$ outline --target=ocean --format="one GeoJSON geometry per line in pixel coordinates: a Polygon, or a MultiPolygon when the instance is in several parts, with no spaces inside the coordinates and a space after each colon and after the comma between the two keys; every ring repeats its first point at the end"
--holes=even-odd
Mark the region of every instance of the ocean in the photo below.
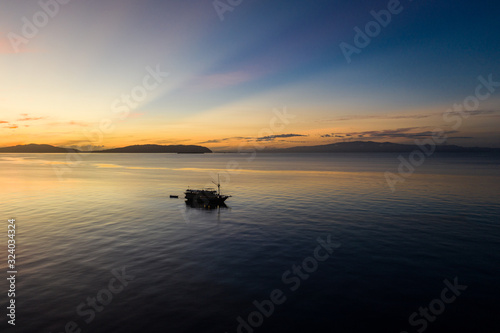
{"type": "Polygon", "coordinates": [[[0,216],[5,234],[0,270],[2,279],[0,328],[2,332],[244,332],[498,332],[500,286],[500,156],[481,154],[435,154],[404,175],[398,173],[399,154],[218,154],[0,154],[0,216]],[[182,194],[187,188],[214,187],[219,176],[222,193],[231,195],[223,208],[207,209],[185,205],[182,194]],[[15,326],[8,323],[9,287],[7,260],[8,219],[15,219],[15,326]],[[385,172],[401,177],[391,190],[385,172]]]}

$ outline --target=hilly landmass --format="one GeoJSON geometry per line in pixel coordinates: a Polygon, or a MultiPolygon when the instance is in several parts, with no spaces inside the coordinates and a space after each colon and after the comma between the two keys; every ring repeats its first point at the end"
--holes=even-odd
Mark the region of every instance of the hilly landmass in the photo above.
{"type": "MultiPolygon", "coordinates": [[[[376,153],[381,153],[396,152],[400,153],[405,152],[411,152],[419,147],[416,145],[391,143],[389,142],[355,141],[353,142],[344,142],[312,146],[299,146],[288,148],[269,149],[263,150],[263,152],[276,153],[339,153],[343,152],[376,153]]],[[[435,145],[435,152],[500,152],[500,148],[465,147],[453,145],[435,145]]]]}
{"type": "Polygon", "coordinates": [[[79,152],[79,150],[70,148],[63,148],[45,144],[28,144],[26,145],[20,145],[0,148],[0,153],[62,153],[75,152],[79,152]]]}
{"type": "MultiPolygon", "coordinates": [[[[80,152],[85,153],[174,153],[195,154],[212,153],[212,150],[206,147],[195,145],[157,145],[153,144],[143,145],[134,145],[123,147],[89,152],[71,148],[65,148],[42,144],[29,144],[0,148],[0,153],[76,153],[80,152]]],[[[420,148],[416,145],[406,144],[399,144],[387,142],[356,141],[354,142],[345,142],[311,146],[299,146],[288,148],[273,148],[265,149],[261,152],[270,153],[350,153],[354,152],[363,153],[398,153],[409,152],[420,148]]],[[[479,152],[500,153],[500,148],[470,147],[463,147],[455,145],[435,145],[435,152],[479,152]]],[[[432,148],[428,146],[426,150],[432,148]]]]}
{"type": "Polygon", "coordinates": [[[120,148],[108,149],[99,151],[95,151],[95,153],[213,153],[210,149],[202,146],[192,145],[157,145],[152,144],[148,145],[134,145],[120,148]]]}
{"type": "MultiPolygon", "coordinates": [[[[126,147],[102,150],[100,151],[92,151],[92,153],[213,153],[210,149],[205,147],[193,145],[133,145],[126,147]]],[[[68,153],[81,152],[80,150],[71,148],[64,148],[43,144],[29,144],[27,145],[20,145],[9,147],[0,148],[0,153],[68,153]]]]}

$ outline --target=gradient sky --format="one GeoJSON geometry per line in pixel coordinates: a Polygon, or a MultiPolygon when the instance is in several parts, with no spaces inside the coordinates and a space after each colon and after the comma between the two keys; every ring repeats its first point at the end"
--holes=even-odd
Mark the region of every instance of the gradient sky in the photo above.
{"type": "MultiPolygon", "coordinates": [[[[101,146],[109,148],[135,144],[201,144],[217,150],[233,148],[241,144],[256,144],[267,147],[323,144],[351,140],[366,140],[408,143],[429,137],[434,129],[445,130],[449,144],[500,147],[500,87],[494,87],[490,95],[467,112],[447,115],[462,121],[444,121],[443,114],[475,94],[479,75],[500,83],[500,5],[492,1],[453,1],[407,0],[399,2],[402,10],[347,63],[339,44],[343,42],[354,45],[355,27],[363,29],[373,18],[369,12],[387,9],[389,1],[309,1],[245,0],[219,16],[212,0],[73,0],[59,5],[53,17],[40,13],[43,9],[38,1],[5,0],[0,3],[0,146],[34,143],[64,146],[101,146]],[[158,86],[140,95],[144,77],[156,67],[168,74],[158,86]],[[276,110],[293,115],[286,124],[273,122],[276,110]],[[129,96],[134,89],[142,101],[126,104],[120,100],[124,94],[129,96]],[[26,27],[27,21],[41,25],[36,33],[26,27]],[[34,35],[19,42],[26,32],[34,35]]],[[[54,10],[54,0],[41,0],[54,10]]]]}

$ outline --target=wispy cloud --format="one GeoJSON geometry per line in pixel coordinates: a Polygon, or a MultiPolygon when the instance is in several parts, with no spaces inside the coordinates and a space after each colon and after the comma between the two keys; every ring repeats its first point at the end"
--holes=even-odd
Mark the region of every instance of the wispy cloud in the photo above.
{"type": "Polygon", "coordinates": [[[44,119],[49,118],[47,117],[32,117],[28,115],[30,114],[24,113],[20,114],[21,118],[17,119],[17,121],[32,121],[44,119]]]}
{"type": "Polygon", "coordinates": [[[79,121],[68,121],[64,122],[54,122],[48,123],[48,125],[53,126],[73,126],[88,127],[92,125],[92,123],[79,121]]]}
{"type": "Polygon", "coordinates": [[[214,139],[201,142],[199,144],[221,143],[224,142],[234,140],[238,140],[242,141],[251,142],[273,141],[277,139],[283,139],[295,137],[307,137],[308,135],[289,133],[291,134],[284,134],[274,135],[259,137],[230,137],[218,139],[214,139]]]}
{"type": "MultiPolygon", "coordinates": [[[[336,133],[323,134],[319,137],[326,138],[342,138],[347,140],[360,139],[366,139],[364,140],[373,139],[415,139],[430,138],[434,135],[433,131],[429,130],[430,127],[425,126],[423,127],[411,127],[394,129],[386,130],[372,131],[368,131],[344,133],[336,133]]],[[[443,132],[448,136],[459,133],[459,131],[453,130],[443,132]]],[[[460,136],[450,137],[448,138],[463,139],[469,139],[472,137],[460,136]]]]}
{"type": "Polygon", "coordinates": [[[464,110],[464,111],[457,112],[459,111],[451,111],[446,113],[449,114],[464,115],[473,116],[488,115],[499,114],[500,112],[500,110],[474,110],[468,111],[464,110]]]}
{"type": "Polygon", "coordinates": [[[344,135],[342,135],[331,133],[332,134],[329,134],[319,135],[324,138],[328,138],[333,137],[331,138],[335,137],[340,138],[344,137],[344,135]]]}
{"type": "Polygon", "coordinates": [[[253,140],[253,138],[251,137],[228,137],[226,138],[209,140],[202,142],[199,143],[201,144],[214,143],[218,143],[231,140],[253,140]]]}
{"type": "Polygon", "coordinates": [[[215,143],[219,143],[225,140],[221,139],[220,140],[214,139],[214,140],[210,140],[202,142],[200,144],[215,143]]]}
{"type": "MultiPolygon", "coordinates": [[[[317,122],[347,121],[354,120],[360,120],[377,119],[381,120],[390,119],[422,119],[431,117],[436,116],[442,116],[444,112],[431,112],[433,113],[410,114],[406,115],[398,114],[392,115],[388,114],[372,115],[351,115],[341,116],[336,118],[321,120],[317,122]]],[[[445,113],[454,114],[465,114],[471,116],[477,116],[499,114],[500,110],[473,110],[471,111],[451,111],[445,113]]]]}
{"type": "Polygon", "coordinates": [[[438,113],[428,113],[427,114],[423,114],[401,115],[348,115],[335,118],[317,121],[320,122],[345,121],[354,120],[380,119],[420,119],[427,118],[438,115],[438,113]]]}
{"type": "Polygon", "coordinates": [[[278,138],[283,138],[300,137],[304,137],[308,135],[296,134],[281,134],[279,135],[273,135],[261,137],[257,138],[256,141],[273,141],[278,138]]]}
{"type": "Polygon", "coordinates": [[[17,119],[17,121],[31,121],[44,119],[47,117],[27,117],[23,118],[17,119]]]}
{"type": "MultiPolygon", "coordinates": [[[[429,138],[434,135],[434,131],[426,130],[430,127],[410,127],[406,128],[400,128],[392,130],[368,131],[356,132],[352,132],[344,135],[346,137],[352,138],[375,139],[416,139],[429,138]]],[[[445,131],[444,134],[449,135],[459,133],[459,131],[453,130],[445,131]]]]}
{"type": "Polygon", "coordinates": [[[77,121],[71,121],[67,123],[69,124],[67,125],[79,126],[86,127],[90,126],[90,124],[85,122],[77,121]]]}
{"type": "Polygon", "coordinates": [[[15,129],[19,127],[17,124],[14,124],[8,121],[2,121],[4,120],[0,121],[0,124],[7,124],[3,126],[2,127],[2,128],[13,129],[15,129]]]}
{"type": "MultiPolygon", "coordinates": [[[[184,143],[192,140],[190,139],[167,139],[165,140],[155,140],[154,143],[157,144],[179,144],[184,143]]],[[[149,139],[148,141],[150,141],[149,139]]]]}

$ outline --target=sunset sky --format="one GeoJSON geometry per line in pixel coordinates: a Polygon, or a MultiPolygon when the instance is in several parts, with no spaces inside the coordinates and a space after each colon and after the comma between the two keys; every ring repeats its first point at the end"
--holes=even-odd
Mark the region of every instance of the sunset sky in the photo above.
{"type": "Polygon", "coordinates": [[[62,146],[96,146],[109,148],[137,144],[199,144],[218,150],[234,148],[242,143],[273,147],[324,144],[351,140],[365,140],[407,143],[429,137],[435,128],[447,133],[449,145],[500,147],[500,31],[500,5],[492,1],[432,1],[428,0],[382,1],[310,1],[244,0],[235,7],[226,1],[200,0],[177,1],[127,0],[65,0],[19,1],[7,0],[0,3],[0,146],[34,143],[62,146]],[[371,12],[387,11],[388,7],[395,12],[385,26],[368,24],[380,30],[346,60],[341,44],[355,46],[356,26],[365,31],[366,24],[375,19],[371,12]],[[276,112],[290,114],[286,122],[276,122],[276,112]]]}

